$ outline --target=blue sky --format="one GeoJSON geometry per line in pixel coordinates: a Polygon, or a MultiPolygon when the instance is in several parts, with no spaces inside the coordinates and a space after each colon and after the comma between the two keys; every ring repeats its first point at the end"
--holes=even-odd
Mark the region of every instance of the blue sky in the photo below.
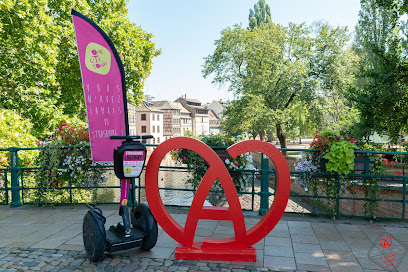
{"type": "MultiPolygon", "coordinates": [[[[214,41],[220,38],[221,30],[240,22],[245,28],[248,24],[249,9],[253,7],[257,0],[130,0],[128,7],[130,20],[155,36],[153,40],[162,51],[161,55],[153,60],[153,67],[144,90],[145,94],[154,95],[156,99],[173,101],[184,94],[189,98],[194,98],[199,100],[203,103],[221,99],[226,100],[233,98],[232,94],[227,92],[226,88],[220,88],[212,84],[210,78],[204,79],[201,72],[205,57],[215,50],[214,41]]],[[[335,26],[348,26],[351,32],[358,21],[358,14],[360,7],[360,0],[266,0],[271,9],[272,21],[286,26],[290,22],[298,23],[305,22],[310,25],[313,21],[324,20],[335,26]]]]}

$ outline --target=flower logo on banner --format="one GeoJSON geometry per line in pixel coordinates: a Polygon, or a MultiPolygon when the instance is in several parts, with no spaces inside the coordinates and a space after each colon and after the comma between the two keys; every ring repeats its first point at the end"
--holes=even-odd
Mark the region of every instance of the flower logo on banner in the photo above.
{"type": "Polygon", "coordinates": [[[109,51],[103,46],[92,42],[87,45],[85,56],[85,62],[86,66],[90,71],[103,75],[105,75],[109,73],[111,65],[111,55],[109,51]]]}

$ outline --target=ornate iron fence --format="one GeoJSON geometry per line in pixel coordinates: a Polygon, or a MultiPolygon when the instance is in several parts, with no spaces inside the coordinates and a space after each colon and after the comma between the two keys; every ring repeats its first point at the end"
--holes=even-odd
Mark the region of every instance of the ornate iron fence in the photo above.
{"type": "MultiPolygon", "coordinates": [[[[295,181],[308,173],[294,170],[294,159],[288,158],[288,163],[291,170],[291,193],[286,212],[291,213],[341,217],[375,218],[389,220],[407,220],[407,192],[406,187],[407,177],[405,172],[406,164],[402,163],[397,163],[388,169],[383,175],[370,175],[370,157],[379,155],[392,156],[407,156],[408,152],[355,151],[356,155],[362,156],[355,160],[364,164],[364,170],[360,170],[343,177],[325,172],[325,165],[323,159],[319,171],[312,174],[316,177],[315,192],[307,191],[295,181]],[[327,189],[331,185],[334,189],[334,194],[329,194],[327,189]],[[377,190],[376,194],[369,194],[370,186],[377,190]],[[347,183],[346,191],[341,187],[347,183]]],[[[0,205],[9,205],[14,208],[22,205],[43,204],[35,201],[36,194],[39,190],[59,192],[64,192],[58,200],[52,203],[56,205],[92,202],[98,203],[118,203],[120,189],[119,182],[113,175],[113,166],[93,166],[83,167],[83,171],[90,171],[94,168],[103,168],[109,180],[101,186],[77,186],[68,180],[64,186],[56,188],[44,187],[38,187],[35,183],[35,173],[42,168],[34,167],[24,167],[18,164],[18,152],[30,150],[38,150],[44,148],[10,148],[0,150],[10,152],[10,168],[0,168],[0,205]]],[[[248,181],[248,185],[245,191],[238,192],[242,208],[246,210],[256,211],[264,215],[272,204],[277,186],[277,176],[273,165],[267,157],[258,155],[258,159],[254,161],[254,170],[239,170],[246,174],[248,181]]],[[[171,206],[188,206],[194,196],[195,189],[186,182],[189,174],[189,168],[178,165],[162,165],[159,172],[159,186],[164,204],[171,206]]],[[[140,178],[132,180],[130,189],[134,190],[136,199],[128,201],[142,202],[146,201],[144,191],[145,178],[143,174],[140,178]]],[[[226,206],[227,202],[222,197],[222,191],[211,191],[208,205],[226,206]]],[[[287,148],[280,151],[297,152],[316,152],[316,150],[304,149],[291,149],[287,148]]],[[[158,145],[146,145],[151,149],[158,145]]]]}

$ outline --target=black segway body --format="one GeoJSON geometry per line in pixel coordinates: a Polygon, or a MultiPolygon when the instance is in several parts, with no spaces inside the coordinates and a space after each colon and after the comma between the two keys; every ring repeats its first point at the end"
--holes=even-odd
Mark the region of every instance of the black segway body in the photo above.
{"type": "Polygon", "coordinates": [[[85,215],[83,226],[83,237],[85,249],[87,255],[92,262],[97,262],[103,259],[105,251],[109,253],[139,247],[144,250],[149,250],[154,247],[157,241],[158,233],[157,223],[150,211],[148,204],[142,203],[135,207],[130,214],[132,226],[130,233],[128,235],[123,226],[122,222],[110,227],[110,229],[105,231],[104,225],[106,220],[99,209],[94,207],[85,215]]]}
{"type": "MultiPolygon", "coordinates": [[[[147,204],[143,203],[139,204],[134,208],[133,203],[130,214],[127,205],[127,194],[129,179],[139,177],[143,169],[146,157],[146,147],[137,140],[152,138],[154,136],[148,135],[142,136],[110,136],[111,139],[125,139],[121,146],[114,150],[114,168],[116,176],[124,182],[121,188],[121,197],[119,213],[122,217],[123,221],[116,225],[112,226],[106,231],[105,226],[106,220],[100,209],[91,205],[87,205],[90,209],[85,216],[83,224],[83,237],[86,253],[91,261],[97,262],[103,259],[105,251],[110,253],[137,247],[141,247],[144,250],[149,250],[154,247],[157,241],[158,233],[157,223],[152,214],[147,204]]],[[[133,189],[131,191],[133,201],[135,198],[133,189]]]]}

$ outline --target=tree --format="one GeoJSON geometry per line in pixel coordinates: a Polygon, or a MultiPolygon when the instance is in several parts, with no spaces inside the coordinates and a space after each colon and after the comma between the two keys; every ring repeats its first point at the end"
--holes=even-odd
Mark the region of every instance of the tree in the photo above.
{"type": "Polygon", "coordinates": [[[319,88],[324,99],[323,103],[325,110],[331,118],[332,121],[329,121],[329,127],[333,130],[341,129],[339,121],[345,117],[353,106],[348,100],[345,95],[348,88],[356,83],[354,74],[357,68],[358,58],[351,49],[347,47],[347,43],[351,40],[346,27],[333,27],[325,22],[318,22],[314,24],[315,41],[314,43],[313,58],[314,74],[319,82],[319,88]]]}
{"type": "Polygon", "coordinates": [[[56,105],[56,100],[58,93],[45,91],[54,87],[57,85],[55,74],[55,67],[57,64],[57,48],[58,38],[56,34],[57,28],[54,24],[52,18],[47,15],[47,1],[44,0],[40,1],[26,0],[22,1],[9,1],[7,0],[0,3],[0,38],[2,42],[0,49],[0,108],[12,109],[25,118],[32,119],[34,133],[41,131],[41,127],[48,127],[48,123],[50,115],[50,111],[54,110],[59,115],[56,105]],[[47,112],[43,112],[44,108],[47,112]]]}
{"type": "Polygon", "coordinates": [[[290,106],[289,117],[285,124],[285,127],[288,135],[293,139],[297,138],[301,141],[302,137],[310,136],[314,134],[318,128],[318,124],[321,124],[323,117],[322,112],[323,112],[322,108],[323,102],[318,100],[310,101],[307,105],[298,101],[290,106]]]}
{"type": "Polygon", "coordinates": [[[204,78],[213,73],[213,84],[229,84],[229,90],[239,96],[252,95],[263,98],[264,104],[271,114],[271,123],[275,126],[278,138],[282,147],[286,147],[286,137],[283,126],[285,117],[288,113],[290,105],[297,101],[302,101],[306,104],[315,98],[313,91],[316,83],[310,76],[311,39],[309,29],[303,24],[298,25],[290,23],[288,27],[284,27],[277,24],[264,24],[251,30],[245,29],[238,25],[222,30],[220,39],[215,41],[216,48],[213,54],[206,57],[203,72],[204,78]]]}
{"type": "MultiPolygon", "coordinates": [[[[392,5],[388,6],[380,5],[374,0],[363,0],[361,4],[360,18],[356,30],[356,38],[354,44],[355,49],[360,58],[359,73],[358,72],[359,84],[355,87],[350,89],[349,96],[356,104],[361,113],[361,119],[359,124],[357,125],[360,136],[367,136],[375,132],[388,134],[395,140],[399,139],[400,131],[408,129],[407,121],[408,117],[407,111],[408,97],[406,90],[408,83],[408,68],[405,61],[406,55],[402,49],[406,39],[401,33],[401,24],[399,20],[401,14],[401,10],[398,5],[392,5]]],[[[396,3],[401,1],[392,1],[396,3]]]]}
{"type": "Polygon", "coordinates": [[[271,111],[266,106],[261,96],[246,94],[239,99],[232,101],[223,113],[224,119],[221,123],[222,129],[230,136],[237,136],[249,131],[254,140],[258,135],[262,141],[264,138],[271,129],[272,117],[271,111]]]}
{"type": "Polygon", "coordinates": [[[5,0],[0,3],[0,36],[2,43],[0,50],[0,108],[15,109],[22,117],[30,119],[33,124],[33,133],[37,136],[43,136],[45,132],[50,131],[56,122],[54,116],[68,118],[78,117],[85,119],[85,111],[81,77],[77,53],[75,37],[70,13],[72,8],[76,9],[94,20],[112,39],[123,61],[126,74],[126,80],[129,93],[129,100],[137,105],[143,95],[142,90],[145,78],[150,74],[152,59],[160,53],[151,41],[152,35],[129,21],[126,8],[127,0],[97,0],[93,1],[79,0],[65,0],[61,1],[51,0],[27,0],[17,1],[5,0]],[[45,112],[37,110],[44,108],[45,112]]]}
{"type": "MultiPolygon", "coordinates": [[[[21,147],[33,147],[36,143],[37,139],[29,132],[31,125],[26,119],[22,119],[15,111],[3,109],[0,109],[0,148],[21,147]]],[[[35,159],[35,155],[39,152],[30,150],[32,151],[19,152],[19,162],[20,166],[26,166],[35,159]]],[[[0,163],[2,167],[10,166],[9,160],[10,160],[10,151],[0,151],[0,163]]]]}
{"type": "Polygon", "coordinates": [[[129,101],[136,105],[139,104],[143,96],[142,90],[145,82],[145,78],[150,74],[152,59],[160,54],[160,50],[155,49],[154,44],[151,40],[153,35],[144,31],[138,26],[130,21],[127,16],[128,11],[126,5],[128,1],[122,0],[112,0],[86,1],[82,0],[75,3],[69,1],[49,0],[50,14],[59,27],[59,34],[61,38],[59,45],[58,65],[56,70],[57,81],[60,83],[58,87],[63,93],[58,101],[66,106],[64,111],[70,115],[75,115],[79,109],[83,117],[85,117],[85,111],[81,77],[77,53],[76,42],[70,12],[73,7],[95,21],[107,34],[112,40],[122,60],[124,67],[129,101]]]}
{"type": "Polygon", "coordinates": [[[401,14],[406,13],[408,12],[408,0],[376,0],[375,2],[379,7],[386,8],[398,9],[399,10],[401,14]]]}
{"type": "Polygon", "coordinates": [[[385,52],[389,50],[389,46],[395,41],[398,40],[399,32],[398,24],[399,14],[398,10],[394,6],[390,7],[381,7],[377,5],[375,0],[361,0],[361,9],[359,13],[359,20],[355,30],[355,35],[354,48],[361,59],[362,69],[373,68],[378,60],[378,56],[376,52],[381,51],[385,52]]]}
{"type": "Polygon", "coordinates": [[[272,22],[271,17],[271,13],[269,5],[265,3],[265,0],[259,0],[254,6],[254,10],[250,8],[249,17],[249,29],[252,29],[258,27],[263,23],[264,23],[268,24],[272,22]]]}

